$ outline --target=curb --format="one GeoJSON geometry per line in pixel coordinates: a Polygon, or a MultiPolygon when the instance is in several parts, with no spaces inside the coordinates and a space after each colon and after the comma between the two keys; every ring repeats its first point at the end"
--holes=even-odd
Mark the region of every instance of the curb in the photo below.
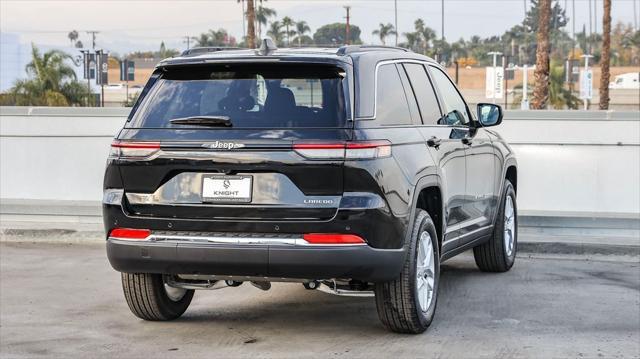
{"type": "Polygon", "coordinates": [[[613,255],[636,256],[640,256],[640,245],[625,245],[605,244],[556,242],[518,242],[518,252],[523,253],[548,254],[562,254],[585,255],[613,255]]]}

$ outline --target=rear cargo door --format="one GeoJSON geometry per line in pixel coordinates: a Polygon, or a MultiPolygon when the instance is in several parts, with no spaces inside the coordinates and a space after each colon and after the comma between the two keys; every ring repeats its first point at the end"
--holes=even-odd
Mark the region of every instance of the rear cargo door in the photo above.
{"type": "Polygon", "coordinates": [[[125,206],[130,215],[167,218],[254,221],[287,220],[327,220],[335,216],[343,191],[344,143],[351,138],[352,125],[345,69],[332,65],[288,64],[224,64],[189,66],[168,68],[153,85],[112,147],[112,155],[123,179],[125,194],[125,206]]]}

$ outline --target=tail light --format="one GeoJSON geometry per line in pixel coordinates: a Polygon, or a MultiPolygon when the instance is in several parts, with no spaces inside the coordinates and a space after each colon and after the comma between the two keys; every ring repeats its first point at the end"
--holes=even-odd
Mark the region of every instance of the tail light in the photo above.
{"type": "Polygon", "coordinates": [[[110,158],[125,159],[138,159],[147,158],[157,153],[160,149],[160,142],[127,142],[114,140],[111,145],[110,158]]]}
{"type": "Polygon", "coordinates": [[[309,159],[345,159],[349,160],[370,159],[389,157],[391,156],[391,142],[386,140],[380,140],[378,141],[359,141],[339,143],[296,143],[293,147],[296,152],[302,156],[309,159]]]}
{"type": "Polygon", "coordinates": [[[302,236],[304,240],[311,244],[365,244],[365,241],[360,237],[356,235],[348,234],[343,234],[309,233],[302,236]]]}
{"type": "Polygon", "coordinates": [[[145,240],[151,235],[151,231],[147,229],[141,229],[119,228],[114,228],[109,234],[109,238],[124,240],[145,240]]]}

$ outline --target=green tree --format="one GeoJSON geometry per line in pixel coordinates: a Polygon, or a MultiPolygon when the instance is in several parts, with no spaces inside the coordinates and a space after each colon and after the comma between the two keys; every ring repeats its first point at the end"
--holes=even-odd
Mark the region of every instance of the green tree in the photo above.
{"type": "Polygon", "coordinates": [[[287,46],[290,46],[290,37],[292,34],[292,30],[291,32],[290,27],[294,27],[295,23],[292,18],[291,18],[287,16],[282,19],[281,25],[286,28],[285,29],[286,42],[287,46]]]}
{"type": "Polygon", "coordinates": [[[567,108],[572,109],[578,109],[581,103],[581,102],[569,89],[564,86],[565,74],[565,67],[562,61],[551,61],[549,77],[549,104],[555,109],[563,109],[567,108]]]}
{"type": "MultiPolygon", "coordinates": [[[[346,23],[331,23],[323,26],[317,29],[313,36],[313,39],[316,45],[321,46],[338,46],[346,43],[346,23]]],[[[360,38],[361,30],[357,25],[350,24],[349,43],[352,44],[361,44],[362,42],[360,38]]]]}
{"type": "Polygon", "coordinates": [[[408,48],[415,52],[419,53],[426,54],[431,47],[432,42],[436,39],[436,34],[434,30],[426,26],[424,20],[418,18],[414,23],[414,27],[415,31],[406,33],[403,34],[408,41],[403,45],[408,48]]]}
{"type": "MultiPolygon", "coordinates": [[[[554,32],[559,30],[567,25],[569,19],[566,15],[566,11],[561,7],[558,1],[555,1],[548,18],[549,31],[554,32]]],[[[541,11],[540,6],[541,0],[531,0],[531,9],[528,11],[524,22],[527,32],[532,33],[537,33],[540,28],[540,19],[539,19],[541,11]]]]}
{"type": "Polygon", "coordinates": [[[295,27],[296,40],[298,44],[299,48],[302,44],[303,40],[307,40],[305,38],[311,40],[307,35],[306,37],[306,33],[310,32],[310,28],[306,22],[307,21],[300,21],[296,22],[295,27]]]}
{"type": "Polygon", "coordinates": [[[268,31],[267,29],[267,35],[277,44],[275,45],[281,47],[285,45],[284,44],[283,41],[285,32],[282,29],[282,25],[279,21],[275,21],[271,23],[270,24],[268,31]]]}
{"type": "Polygon", "coordinates": [[[9,90],[9,94],[13,97],[14,105],[25,106],[71,106],[82,105],[88,101],[89,94],[86,88],[78,82],[75,71],[67,62],[73,60],[69,54],[56,50],[50,50],[43,54],[32,44],[32,58],[25,68],[28,78],[16,81],[13,87],[9,90]]]}
{"type": "Polygon", "coordinates": [[[270,18],[273,17],[277,16],[277,14],[276,10],[270,8],[264,7],[261,5],[257,8],[256,13],[256,20],[258,28],[258,36],[262,38],[262,26],[266,26],[270,18]]]}
{"type": "Polygon", "coordinates": [[[236,46],[236,39],[228,34],[227,30],[221,28],[217,30],[210,30],[206,33],[201,33],[198,37],[194,38],[196,42],[196,46],[200,47],[213,46],[211,47],[220,46],[236,46]]]}
{"type": "Polygon", "coordinates": [[[387,45],[385,41],[387,36],[391,35],[395,35],[396,33],[395,29],[393,25],[389,23],[386,24],[380,23],[379,28],[373,31],[372,34],[374,35],[378,35],[380,40],[383,45],[387,45]]]}
{"type": "Polygon", "coordinates": [[[79,37],[79,35],[77,31],[75,30],[73,30],[69,32],[67,36],[69,39],[72,47],[74,44],[79,37]]]}

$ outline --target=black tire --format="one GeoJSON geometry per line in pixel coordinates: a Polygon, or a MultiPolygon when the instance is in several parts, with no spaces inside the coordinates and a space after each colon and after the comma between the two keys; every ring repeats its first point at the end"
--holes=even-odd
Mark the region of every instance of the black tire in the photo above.
{"type": "Polygon", "coordinates": [[[194,290],[186,290],[183,296],[178,300],[171,299],[167,293],[162,275],[160,274],[140,274],[122,273],[122,282],[124,295],[131,312],[139,318],[150,321],[166,321],[175,319],[181,316],[187,309],[194,295],[194,290]]]}
{"type": "Polygon", "coordinates": [[[518,224],[517,214],[516,195],[514,188],[509,180],[505,180],[501,202],[498,211],[492,239],[474,248],[474,255],[475,261],[480,270],[487,272],[506,272],[514,265],[517,250],[518,224]],[[513,232],[513,243],[511,253],[508,253],[507,245],[505,243],[505,207],[509,197],[513,205],[513,219],[515,229],[513,232]]]}
{"type": "Polygon", "coordinates": [[[422,210],[417,211],[405,263],[399,277],[392,281],[375,284],[375,296],[378,315],[384,326],[395,332],[416,334],[424,332],[432,322],[436,309],[440,267],[440,261],[437,234],[434,224],[428,213],[422,210]],[[430,235],[433,252],[434,269],[433,298],[424,312],[420,305],[416,280],[417,269],[416,265],[418,254],[418,240],[421,234],[425,231],[430,235]]]}

